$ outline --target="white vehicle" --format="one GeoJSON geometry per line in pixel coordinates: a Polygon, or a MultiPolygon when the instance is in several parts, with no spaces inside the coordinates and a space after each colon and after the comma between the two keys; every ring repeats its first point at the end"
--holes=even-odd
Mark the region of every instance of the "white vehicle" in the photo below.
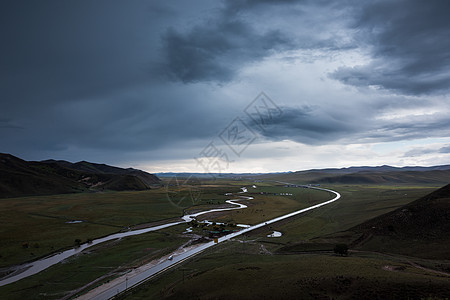
{"type": "Polygon", "coordinates": [[[168,260],[172,261],[173,259],[173,255],[169,256],[168,260]]]}

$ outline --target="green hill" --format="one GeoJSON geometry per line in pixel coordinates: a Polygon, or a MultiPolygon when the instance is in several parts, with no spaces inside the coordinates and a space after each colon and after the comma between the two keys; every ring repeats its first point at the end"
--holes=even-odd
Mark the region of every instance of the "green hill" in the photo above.
{"type": "Polygon", "coordinates": [[[358,225],[350,230],[362,234],[356,244],[360,249],[396,253],[426,258],[446,259],[450,258],[450,184],[389,213],[382,215],[358,225]]]}
{"type": "Polygon", "coordinates": [[[450,180],[450,166],[422,167],[412,167],[398,168],[386,166],[380,167],[357,167],[338,169],[328,169],[301,171],[289,173],[260,175],[259,178],[306,184],[380,184],[384,185],[389,184],[429,184],[434,185],[447,184],[450,180]]]}
{"type": "Polygon", "coordinates": [[[39,162],[26,161],[9,154],[0,154],[0,198],[25,196],[32,195],[43,195],[69,193],[88,191],[111,190],[117,191],[130,190],[141,190],[150,189],[152,185],[160,183],[160,179],[154,175],[143,171],[130,168],[126,169],[100,164],[85,162],[72,163],[65,161],[60,161],[50,160],[39,162]]]}

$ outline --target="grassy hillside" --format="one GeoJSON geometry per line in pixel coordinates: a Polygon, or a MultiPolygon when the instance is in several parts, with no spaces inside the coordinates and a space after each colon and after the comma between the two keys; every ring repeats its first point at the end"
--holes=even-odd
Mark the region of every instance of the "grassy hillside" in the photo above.
{"type": "Polygon", "coordinates": [[[156,176],[139,170],[131,169],[125,169],[104,165],[85,162],[81,162],[73,164],[65,161],[58,161],[50,160],[42,162],[28,162],[8,154],[0,154],[0,198],[9,197],[15,197],[33,195],[44,195],[70,193],[92,190],[96,191],[101,190],[112,190],[116,191],[131,190],[143,190],[150,189],[153,184],[159,184],[160,180],[156,176]]]}
{"type": "Polygon", "coordinates": [[[362,233],[360,249],[392,252],[428,258],[450,258],[450,184],[421,198],[391,212],[380,216],[363,223],[349,230],[362,233]]]}
{"type": "MultiPolygon", "coordinates": [[[[412,266],[407,259],[419,264],[442,270],[449,264],[444,261],[418,260],[364,251],[352,252],[349,257],[340,257],[329,251],[336,243],[329,238],[328,244],[315,238],[352,228],[372,218],[392,211],[433,191],[431,186],[416,186],[338,185],[329,187],[343,194],[340,200],[300,216],[265,227],[218,246],[152,280],[126,297],[133,299],[159,299],[163,298],[184,299],[271,299],[330,299],[350,299],[420,297],[444,297],[449,289],[448,279],[434,273],[412,266]],[[265,237],[275,229],[284,235],[278,238],[265,237]]],[[[0,261],[6,266],[14,262],[32,259],[61,247],[73,245],[75,237],[83,240],[102,235],[136,223],[149,222],[180,215],[182,208],[169,201],[166,188],[139,192],[88,193],[7,199],[0,203],[2,228],[0,261]],[[84,220],[83,224],[66,224],[66,220],[84,220]],[[30,248],[22,247],[26,241],[30,248]]],[[[23,299],[32,297],[46,299],[60,299],[97,277],[123,274],[140,263],[184,243],[186,224],[168,229],[110,243],[88,251],[85,255],[74,257],[65,263],[57,265],[37,275],[0,288],[1,294],[9,299],[23,299]]],[[[330,198],[329,193],[302,188],[293,188],[271,182],[256,182],[229,180],[203,182],[201,197],[190,210],[204,209],[224,204],[224,193],[257,185],[249,190],[256,199],[247,201],[250,206],[246,210],[207,215],[209,220],[235,221],[252,223],[267,219],[270,214],[280,214],[330,198]]]]}
{"type": "Polygon", "coordinates": [[[70,193],[88,190],[86,184],[78,181],[82,174],[65,169],[56,168],[51,165],[29,162],[20,159],[8,154],[0,154],[0,197],[13,197],[25,195],[42,194],[49,194],[70,193]]]}
{"type": "Polygon", "coordinates": [[[326,169],[320,170],[302,171],[290,173],[261,175],[260,178],[277,180],[282,181],[305,184],[309,183],[316,184],[379,184],[384,185],[388,184],[392,185],[413,184],[443,185],[450,182],[450,171],[447,166],[441,166],[425,168],[425,167],[396,168],[385,166],[386,167],[368,168],[364,168],[326,169]]]}
{"type": "Polygon", "coordinates": [[[435,170],[433,171],[410,171],[400,172],[396,171],[384,172],[361,172],[343,175],[325,176],[312,180],[312,183],[342,184],[433,184],[446,183],[450,182],[450,170],[435,170]]]}
{"type": "Polygon", "coordinates": [[[259,243],[249,243],[243,247],[241,242],[235,241],[222,246],[219,250],[211,251],[200,258],[189,261],[181,267],[151,281],[119,298],[128,300],[141,299],[446,299],[450,286],[448,278],[419,269],[393,258],[378,256],[367,257],[360,255],[353,255],[349,257],[342,257],[331,254],[304,254],[278,255],[262,251],[259,243]]]}
{"type": "MultiPolygon", "coordinates": [[[[121,299],[325,299],[446,299],[450,293],[450,278],[441,271],[447,271],[449,265],[448,254],[442,252],[432,260],[399,255],[373,252],[373,249],[361,249],[357,252],[352,251],[348,257],[342,257],[333,253],[335,243],[349,237],[354,238],[362,235],[358,232],[347,232],[347,228],[356,228],[358,223],[366,224],[371,229],[370,218],[381,219],[409,207],[412,213],[411,222],[423,215],[427,216],[413,228],[409,229],[407,225],[398,228],[399,234],[401,228],[405,229],[404,234],[414,236],[414,231],[421,227],[423,235],[435,231],[432,225],[423,226],[429,221],[429,217],[444,221],[449,210],[441,201],[447,197],[448,186],[430,194],[432,188],[428,186],[410,186],[349,185],[329,187],[340,192],[343,196],[339,201],[301,216],[271,226],[238,238],[206,253],[124,295],[121,299]],[[267,238],[266,235],[274,230],[282,232],[283,236],[279,238],[267,238]]],[[[426,245],[429,252],[449,247],[435,243],[426,245]]],[[[439,231],[444,236],[447,229],[444,225],[439,231]]],[[[386,246],[392,246],[388,240],[386,246]]]]}

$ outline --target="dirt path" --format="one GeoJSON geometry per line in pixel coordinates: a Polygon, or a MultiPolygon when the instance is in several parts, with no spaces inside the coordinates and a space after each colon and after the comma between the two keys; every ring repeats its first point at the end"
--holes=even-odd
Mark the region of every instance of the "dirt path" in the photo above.
{"type": "MultiPolygon", "coordinates": [[[[390,253],[387,253],[372,251],[354,250],[350,250],[349,252],[360,253],[366,253],[387,256],[398,259],[407,263],[411,266],[416,268],[419,269],[437,274],[450,277],[450,273],[433,269],[425,267],[422,266],[416,263],[405,257],[404,257],[390,253]]],[[[391,271],[402,271],[397,268],[397,267],[388,265],[383,267],[384,270],[391,271]]]]}
{"type": "Polygon", "coordinates": [[[450,273],[436,270],[424,267],[418,264],[411,261],[408,261],[409,264],[414,267],[420,269],[434,273],[446,276],[450,276],[450,273]]]}
{"type": "Polygon", "coordinates": [[[271,253],[263,244],[260,244],[260,252],[261,254],[265,254],[272,255],[272,251],[271,253]]]}

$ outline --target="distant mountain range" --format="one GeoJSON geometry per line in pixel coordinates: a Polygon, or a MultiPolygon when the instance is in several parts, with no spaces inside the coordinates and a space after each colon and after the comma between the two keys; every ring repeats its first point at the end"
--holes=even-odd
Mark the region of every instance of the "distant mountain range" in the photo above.
{"type": "Polygon", "coordinates": [[[131,168],[125,169],[103,164],[99,164],[83,161],[75,163],[59,160],[48,160],[39,162],[31,161],[26,161],[9,154],[0,154],[0,198],[33,195],[42,195],[79,192],[88,191],[96,191],[111,190],[115,191],[132,190],[143,190],[150,189],[152,186],[160,183],[160,179],[156,176],[143,171],[131,168]]]}
{"type": "Polygon", "coordinates": [[[427,167],[417,166],[395,167],[387,165],[383,165],[381,166],[362,166],[358,167],[338,168],[314,169],[303,171],[299,171],[294,173],[309,172],[314,172],[333,173],[346,174],[350,173],[365,172],[394,172],[417,171],[423,171],[446,170],[450,170],[450,165],[444,165],[427,167]]]}
{"type": "MultiPolygon", "coordinates": [[[[22,196],[109,190],[117,191],[130,190],[142,190],[149,189],[154,185],[158,185],[162,182],[157,176],[143,171],[131,168],[127,169],[84,161],[73,163],[61,160],[26,161],[9,154],[0,154],[0,198],[22,196]]],[[[222,178],[228,178],[270,180],[280,180],[299,183],[326,184],[446,184],[450,182],[450,165],[445,165],[429,167],[395,167],[384,165],[376,167],[365,166],[361,167],[314,169],[304,171],[272,173],[267,174],[259,173],[217,173],[213,174],[197,173],[156,173],[160,177],[187,177],[194,176],[200,179],[213,177],[222,178]]]]}
{"type": "MultiPolygon", "coordinates": [[[[154,174],[161,178],[176,177],[185,178],[192,177],[209,179],[214,178],[235,178],[250,177],[254,176],[268,174],[266,173],[197,173],[177,172],[164,172],[160,173],[156,173],[154,174]]],[[[270,174],[274,174],[276,173],[272,173],[270,174]]]]}
{"type": "Polygon", "coordinates": [[[381,166],[372,167],[366,166],[342,168],[313,169],[303,171],[289,172],[267,173],[178,173],[174,172],[170,173],[157,173],[156,175],[161,178],[174,176],[183,178],[194,177],[199,179],[218,178],[227,178],[257,180],[277,180],[305,184],[309,183],[314,184],[432,184],[441,185],[450,183],[450,165],[445,165],[426,167],[417,166],[413,167],[395,167],[385,165],[381,166]]]}
{"type": "Polygon", "coordinates": [[[438,184],[438,185],[450,183],[450,165],[435,166],[429,167],[394,167],[385,165],[377,167],[353,167],[337,169],[317,169],[278,174],[268,174],[260,176],[260,178],[273,179],[290,182],[291,181],[298,183],[329,184],[438,184]]]}
{"type": "MultiPolygon", "coordinates": [[[[441,173],[437,172],[438,175],[445,175],[442,181],[438,181],[438,183],[445,182],[450,182],[450,180],[445,180],[447,173],[450,174],[450,165],[445,165],[426,167],[418,166],[396,167],[385,165],[381,166],[367,166],[339,168],[312,169],[292,172],[256,173],[198,173],[176,172],[155,173],[159,178],[170,177],[180,177],[185,178],[193,176],[199,178],[243,178],[245,179],[268,178],[274,177],[279,178],[296,178],[313,183],[380,183],[392,180],[393,184],[396,181],[394,177],[404,177],[400,181],[410,182],[408,177],[418,175],[419,172],[440,171],[446,171],[441,173]],[[381,172],[386,175],[384,179],[376,178],[381,176],[381,172]],[[409,173],[410,176],[406,172],[418,172],[416,173],[409,173]],[[401,173],[406,173],[401,175],[395,173],[401,173]],[[351,174],[351,176],[343,176],[351,174]],[[357,176],[359,179],[355,180],[357,176]]],[[[432,173],[428,173],[421,177],[429,178],[432,173]]],[[[436,181],[432,178],[431,183],[436,181]]],[[[423,180],[419,179],[420,183],[423,180]]]]}

